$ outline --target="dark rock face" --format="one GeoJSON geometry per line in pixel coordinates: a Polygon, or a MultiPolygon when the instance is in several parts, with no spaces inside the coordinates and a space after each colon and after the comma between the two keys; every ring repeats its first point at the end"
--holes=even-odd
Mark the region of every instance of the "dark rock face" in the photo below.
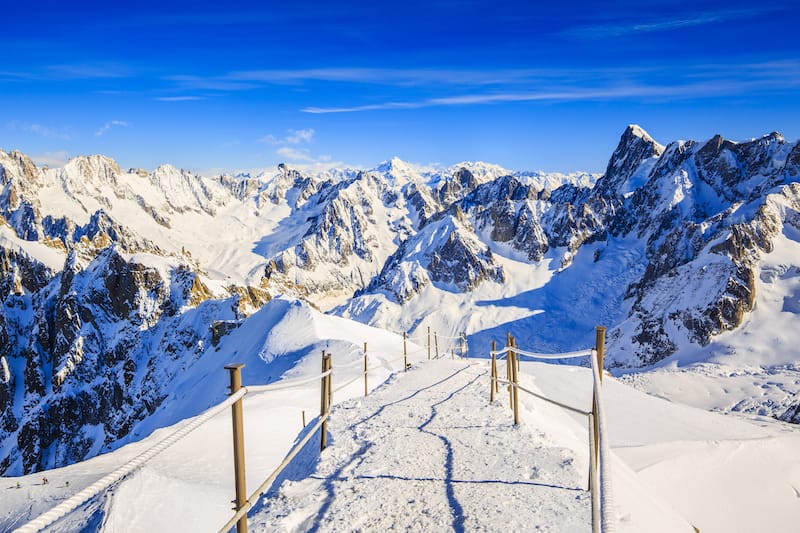
{"type": "MultiPolygon", "coordinates": [[[[200,309],[212,295],[193,271],[185,266],[173,269],[168,280],[158,269],[125,259],[117,246],[109,246],[84,264],[77,250],[70,253],[60,274],[54,275],[41,265],[18,254],[6,253],[3,272],[17,272],[24,268],[31,273],[21,295],[6,295],[6,311],[10,304],[31,306],[33,314],[29,324],[19,323],[23,314],[0,312],[0,356],[24,361],[23,375],[13,375],[7,384],[0,378],[0,399],[4,398],[0,412],[0,449],[4,458],[0,466],[5,474],[16,475],[80,461],[125,437],[137,423],[154,412],[167,396],[170,379],[203,350],[203,343],[211,341],[212,329],[202,327],[202,321],[184,320],[178,310],[190,306],[200,309]],[[23,405],[14,405],[12,390],[23,386],[23,405]],[[6,342],[13,336],[15,343],[6,342]]],[[[229,302],[215,301],[208,303],[218,308],[210,316],[233,316],[229,302]]]]}
{"type": "Polygon", "coordinates": [[[648,243],[645,254],[648,261],[642,279],[628,287],[628,295],[634,299],[632,314],[640,321],[640,334],[632,339],[642,364],[651,364],[675,352],[678,338],[667,341],[667,330],[681,330],[689,342],[706,346],[715,335],[738,327],[755,305],[756,289],[756,271],[761,254],[772,251],[773,241],[785,224],[793,224],[791,213],[800,207],[796,182],[780,187],[794,169],[792,154],[796,152],[797,144],[790,149],[779,134],[771,134],[760,139],[744,143],[733,143],[717,136],[706,143],[675,143],[669,146],[650,172],[648,182],[625,200],[617,215],[609,224],[612,234],[625,235],[634,232],[648,243]],[[706,290],[693,301],[676,302],[668,298],[655,298],[654,294],[686,292],[687,280],[706,290]],[[740,207],[744,204],[754,205],[753,214],[742,221],[740,207]],[[784,164],[780,154],[789,152],[784,164]],[[792,206],[788,211],[778,204],[792,206]]]}
{"type": "Polygon", "coordinates": [[[436,190],[436,195],[441,205],[447,206],[474,190],[478,185],[478,181],[472,173],[467,169],[462,167],[456,170],[453,174],[452,178],[444,181],[436,190]]]}
{"type": "Polygon", "coordinates": [[[611,157],[604,176],[596,183],[595,193],[601,196],[610,197],[619,196],[622,187],[639,169],[643,161],[663,155],[664,148],[657,143],[639,127],[631,125],[626,128],[621,137],[617,147],[611,157]]]}
{"type": "Polygon", "coordinates": [[[461,291],[472,290],[483,281],[488,279],[498,282],[503,282],[505,278],[502,268],[493,264],[491,250],[473,250],[469,244],[452,232],[446,243],[438,250],[433,253],[427,268],[433,281],[455,285],[461,291]]]}
{"type": "Polygon", "coordinates": [[[465,215],[458,206],[453,205],[450,209],[436,216],[416,235],[403,242],[395,253],[389,257],[381,271],[361,293],[384,291],[392,295],[395,300],[400,303],[407,301],[423,290],[431,282],[437,284],[443,289],[463,292],[472,290],[486,280],[502,283],[506,278],[501,266],[495,262],[491,251],[477,239],[465,215]]]}

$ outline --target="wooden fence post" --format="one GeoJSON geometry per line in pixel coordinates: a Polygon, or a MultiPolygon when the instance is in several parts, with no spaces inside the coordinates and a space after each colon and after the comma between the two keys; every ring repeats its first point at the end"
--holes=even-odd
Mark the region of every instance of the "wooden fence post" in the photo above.
{"type": "Polygon", "coordinates": [[[404,371],[408,371],[407,352],[407,333],[405,330],[403,333],[403,342],[404,364],[404,371]]]}
{"type": "Polygon", "coordinates": [[[596,346],[598,367],[600,376],[601,383],[603,379],[604,359],[605,338],[606,330],[606,326],[596,326],[596,346]]]}
{"type": "MultiPolygon", "coordinates": [[[[330,374],[321,378],[321,397],[320,416],[323,417],[328,413],[329,407],[328,403],[330,399],[330,391],[329,382],[330,374]]],[[[322,451],[326,448],[327,440],[327,421],[323,421],[321,428],[320,443],[320,450],[322,451]]],[[[331,368],[331,356],[323,351],[322,354],[322,373],[324,373],[331,368]]]]}
{"type": "Polygon", "coordinates": [[[301,411],[302,423],[304,429],[306,426],[305,411],[306,410],[303,410],[301,411]]]}
{"type": "Polygon", "coordinates": [[[495,391],[497,374],[496,355],[496,341],[493,340],[491,350],[491,370],[490,393],[490,402],[494,402],[495,396],[495,391]]]}
{"type": "Polygon", "coordinates": [[[367,348],[367,344],[365,341],[364,346],[364,396],[366,397],[368,394],[368,363],[367,348]]]}
{"type": "Polygon", "coordinates": [[[438,337],[437,332],[434,331],[435,352],[435,359],[439,359],[438,341],[438,337]]]}
{"type": "MultiPolygon", "coordinates": [[[[603,326],[596,326],[596,343],[594,357],[599,373],[601,384],[603,377],[604,351],[606,328],[603,326]]],[[[597,406],[597,396],[599,392],[595,389],[593,384],[593,403],[592,408],[595,444],[599,444],[599,432],[597,406]]],[[[595,465],[599,464],[599,446],[595,446],[595,465]]]]}
{"type": "Polygon", "coordinates": [[[428,360],[432,359],[431,358],[431,337],[430,326],[428,326],[427,329],[427,350],[428,360]]]}
{"type": "MultiPolygon", "coordinates": [[[[232,406],[233,443],[235,492],[235,510],[239,511],[245,504],[247,500],[246,486],[244,444],[242,399],[240,397],[232,406]]],[[[230,373],[230,395],[240,391],[242,382],[241,371],[245,364],[231,364],[224,367],[230,373]]],[[[247,516],[243,515],[237,522],[237,533],[247,533],[247,516]]]]}

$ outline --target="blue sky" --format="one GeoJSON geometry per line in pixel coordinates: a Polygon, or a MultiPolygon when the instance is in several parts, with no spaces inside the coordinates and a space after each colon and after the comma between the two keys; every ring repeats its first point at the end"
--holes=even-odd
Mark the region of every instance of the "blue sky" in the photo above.
{"type": "Polygon", "coordinates": [[[281,162],[308,166],[336,164],[371,167],[393,156],[418,163],[452,164],[464,160],[486,160],[517,170],[602,171],[626,124],[639,123],[659,141],[708,138],[717,132],[737,141],[780,130],[791,141],[800,137],[800,42],[795,38],[800,17],[792,2],[683,1],[561,2],[461,2],[444,0],[389,2],[170,2],[168,6],[145,0],[134,3],[16,2],[4,6],[0,74],[0,147],[24,151],[40,163],[59,164],[72,155],[100,153],[116,158],[123,167],[153,168],[163,162],[201,172],[271,168],[281,162]]]}

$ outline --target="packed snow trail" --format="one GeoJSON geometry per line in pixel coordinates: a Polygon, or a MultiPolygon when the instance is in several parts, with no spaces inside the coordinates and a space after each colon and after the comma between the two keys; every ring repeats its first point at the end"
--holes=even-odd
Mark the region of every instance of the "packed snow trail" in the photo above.
{"type": "Polygon", "coordinates": [[[445,361],[427,362],[407,373],[398,374],[368,397],[348,401],[335,406],[328,426],[332,444],[320,455],[316,446],[308,446],[251,514],[250,527],[255,531],[338,531],[367,530],[461,531],[487,530],[590,531],[590,497],[586,491],[586,474],[575,467],[574,451],[550,444],[542,433],[533,434],[524,424],[514,428],[509,408],[502,398],[490,406],[488,399],[488,371],[485,362],[445,361]]]}

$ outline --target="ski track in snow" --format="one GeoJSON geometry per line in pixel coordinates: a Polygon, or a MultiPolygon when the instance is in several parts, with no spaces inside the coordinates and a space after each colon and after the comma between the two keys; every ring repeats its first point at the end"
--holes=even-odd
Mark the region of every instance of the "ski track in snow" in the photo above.
{"type": "Polygon", "coordinates": [[[387,530],[450,531],[481,530],[590,531],[590,501],[584,473],[577,471],[573,450],[554,445],[524,426],[514,427],[502,393],[493,406],[488,403],[488,370],[485,364],[459,361],[437,361],[405,374],[399,374],[368,397],[345,402],[334,407],[329,425],[332,442],[319,456],[315,439],[274,486],[250,518],[250,528],[255,531],[382,531],[387,530]]]}

